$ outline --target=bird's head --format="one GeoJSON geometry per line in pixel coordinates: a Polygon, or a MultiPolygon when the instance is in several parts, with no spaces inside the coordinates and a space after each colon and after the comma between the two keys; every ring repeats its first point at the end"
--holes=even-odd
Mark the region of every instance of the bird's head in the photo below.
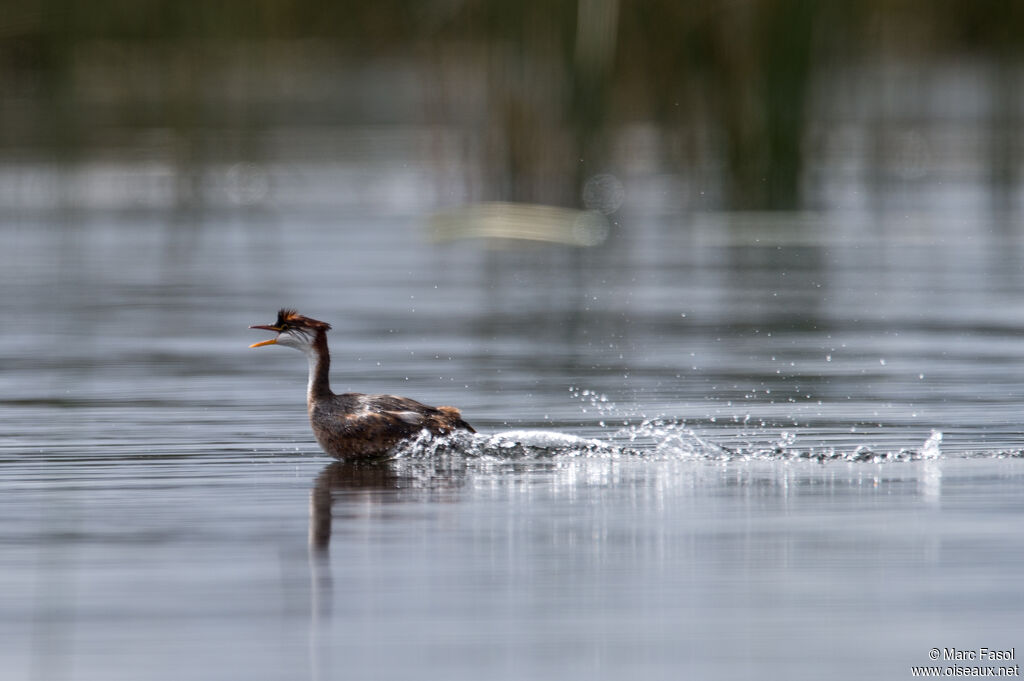
{"type": "Polygon", "coordinates": [[[328,331],[331,327],[327,323],[300,315],[293,309],[280,309],[276,321],[273,325],[253,325],[249,328],[272,331],[277,333],[276,337],[268,340],[252,344],[250,348],[276,344],[294,348],[304,352],[310,352],[319,333],[328,331]]]}

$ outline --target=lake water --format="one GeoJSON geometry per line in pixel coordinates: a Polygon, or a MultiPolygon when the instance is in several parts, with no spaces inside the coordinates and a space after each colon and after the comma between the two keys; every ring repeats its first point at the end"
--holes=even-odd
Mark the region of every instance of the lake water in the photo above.
{"type": "Polygon", "coordinates": [[[1020,413],[1024,397],[1024,242],[1004,218],[981,221],[943,213],[691,214],[625,207],[607,240],[593,247],[430,239],[430,201],[419,201],[398,167],[387,172],[409,200],[363,206],[356,195],[339,210],[252,207],[179,217],[157,210],[9,210],[2,221],[0,475],[0,656],[6,679],[451,679],[908,678],[933,649],[1023,648],[1024,466],[1020,413]],[[459,408],[482,435],[459,450],[416,449],[375,467],[337,464],[317,450],[304,415],[305,360],[292,350],[245,347],[266,336],[246,326],[270,321],[282,305],[333,323],[334,389],[397,393],[459,408]]]}

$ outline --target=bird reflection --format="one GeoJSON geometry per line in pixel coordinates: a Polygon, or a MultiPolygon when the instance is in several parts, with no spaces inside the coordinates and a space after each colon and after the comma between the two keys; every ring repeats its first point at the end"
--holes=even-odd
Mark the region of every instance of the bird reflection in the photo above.
{"type": "Polygon", "coordinates": [[[388,502],[419,500],[453,501],[451,492],[461,487],[466,477],[465,462],[444,457],[434,459],[414,460],[394,460],[374,462],[352,462],[338,461],[328,464],[315,479],[310,496],[309,540],[313,631],[315,639],[320,628],[318,623],[330,619],[333,585],[328,558],[328,549],[331,541],[335,501],[342,500],[348,517],[364,516],[367,508],[379,507],[388,502]]]}
{"type": "Polygon", "coordinates": [[[309,538],[311,550],[315,553],[326,553],[331,541],[333,518],[333,506],[338,499],[362,502],[358,508],[365,509],[366,505],[377,506],[385,503],[415,499],[451,500],[448,494],[462,486],[466,476],[465,463],[445,457],[421,460],[399,459],[376,462],[354,462],[338,461],[328,464],[316,478],[311,492],[309,538]]]}
{"type": "MultiPolygon", "coordinates": [[[[332,526],[332,491],[380,491],[400,488],[399,477],[390,462],[366,463],[338,461],[327,465],[316,478],[311,494],[309,536],[310,548],[317,552],[325,552],[329,546],[332,526]]],[[[388,497],[382,496],[382,500],[388,497]]]]}
{"type": "MultiPolygon", "coordinates": [[[[310,497],[309,546],[309,559],[311,591],[310,651],[311,679],[327,678],[323,673],[327,666],[323,658],[329,642],[333,599],[333,582],[328,559],[328,551],[332,529],[332,510],[334,494],[348,492],[359,494],[397,489],[401,487],[400,476],[389,462],[357,463],[339,461],[327,465],[315,479],[310,497]]],[[[392,498],[388,494],[368,495],[382,500],[392,498]]]]}
{"type": "MultiPolygon", "coordinates": [[[[459,456],[434,456],[428,458],[354,462],[337,461],[329,464],[316,476],[310,493],[309,560],[311,582],[310,599],[309,655],[311,676],[314,681],[333,676],[328,654],[336,642],[332,624],[333,585],[328,550],[333,534],[345,527],[345,521],[363,519],[369,514],[375,523],[402,522],[403,515],[390,516],[379,511],[394,502],[449,503],[456,501],[467,477],[467,458],[459,456]]],[[[342,538],[348,541],[373,540],[378,534],[349,536],[342,533],[342,538]]]]}
{"type": "MultiPolygon", "coordinates": [[[[330,542],[332,526],[332,493],[336,490],[383,490],[394,489],[397,483],[397,474],[387,462],[373,463],[355,463],[338,461],[327,465],[316,478],[310,496],[310,517],[309,528],[312,634],[311,642],[319,639],[320,623],[330,619],[333,596],[333,581],[329,567],[327,550],[330,542]]],[[[312,659],[316,668],[316,654],[312,659]]]]}

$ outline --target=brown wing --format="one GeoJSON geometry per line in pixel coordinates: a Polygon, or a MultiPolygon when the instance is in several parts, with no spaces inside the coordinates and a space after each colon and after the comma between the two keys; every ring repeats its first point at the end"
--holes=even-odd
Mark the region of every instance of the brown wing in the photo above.
{"type": "Polygon", "coordinates": [[[424,404],[413,399],[391,395],[365,395],[364,400],[365,408],[369,411],[390,414],[419,428],[427,428],[433,432],[442,434],[455,430],[466,430],[470,432],[477,432],[469,424],[462,419],[461,413],[457,408],[448,406],[435,407],[424,404]],[[417,420],[413,415],[417,415],[422,420],[417,420]]]}

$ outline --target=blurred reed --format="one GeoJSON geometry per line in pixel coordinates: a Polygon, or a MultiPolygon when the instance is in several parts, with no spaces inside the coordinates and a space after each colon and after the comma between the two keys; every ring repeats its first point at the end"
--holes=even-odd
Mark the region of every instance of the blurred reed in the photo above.
{"type": "MultiPolygon", "coordinates": [[[[250,203],[271,194],[267,164],[314,159],[360,159],[380,149],[359,147],[368,130],[426,130],[416,154],[427,160],[457,201],[512,202],[584,209],[586,184],[596,177],[642,171],[675,176],[679,205],[731,210],[815,208],[830,200],[817,172],[823,158],[838,153],[865,167],[879,185],[942,168],[949,153],[982,165],[987,187],[1011,203],[1020,179],[1024,5],[1008,2],[896,0],[749,0],[734,2],[582,0],[571,2],[484,0],[368,3],[237,0],[219,3],[40,0],[8,6],[0,19],[0,164],[23,172],[27,163],[56,163],[60,168],[99,160],[160,169],[162,188],[179,207],[203,206],[210,196],[210,167],[218,168],[226,194],[250,203]],[[956,140],[943,138],[951,121],[967,132],[965,152],[956,140]]],[[[0,203],[19,201],[26,181],[7,177],[0,203]]]]}

